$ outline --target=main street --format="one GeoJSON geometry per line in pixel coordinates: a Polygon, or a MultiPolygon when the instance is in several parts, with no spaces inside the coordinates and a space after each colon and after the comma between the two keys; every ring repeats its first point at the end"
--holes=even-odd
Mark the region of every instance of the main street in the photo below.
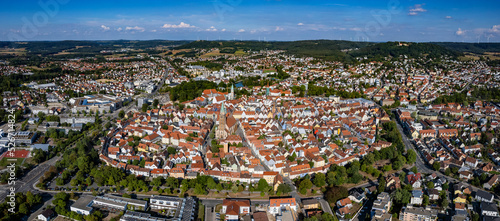
{"type": "Polygon", "coordinates": [[[428,167],[428,166],[423,160],[419,151],[417,151],[413,144],[408,138],[404,132],[404,131],[400,124],[398,123],[396,123],[398,129],[402,137],[403,142],[406,148],[407,149],[411,149],[416,152],[417,158],[415,164],[419,172],[424,173],[433,173],[436,172],[428,167]]]}

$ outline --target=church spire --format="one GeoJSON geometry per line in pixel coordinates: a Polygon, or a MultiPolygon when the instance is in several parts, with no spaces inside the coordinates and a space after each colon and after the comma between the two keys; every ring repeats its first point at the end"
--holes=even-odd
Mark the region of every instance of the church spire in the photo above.
{"type": "Polygon", "coordinates": [[[226,114],[226,111],[225,106],[223,101],[221,105],[221,111],[220,109],[221,114],[226,114]]]}
{"type": "Polygon", "coordinates": [[[231,87],[231,100],[235,99],[234,98],[234,84],[232,84],[231,87]]]}

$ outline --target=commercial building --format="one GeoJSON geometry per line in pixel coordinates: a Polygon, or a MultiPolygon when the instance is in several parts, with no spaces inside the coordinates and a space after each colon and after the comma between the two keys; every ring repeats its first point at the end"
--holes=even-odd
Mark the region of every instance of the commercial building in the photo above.
{"type": "Polygon", "coordinates": [[[153,195],[150,199],[150,201],[149,201],[151,209],[161,209],[176,208],[180,205],[182,204],[185,199],[176,197],[163,196],[153,195]]]}
{"type": "Polygon", "coordinates": [[[156,217],[151,216],[151,214],[139,212],[130,211],[126,211],[124,215],[120,218],[120,221],[167,221],[171,219],[168,219],[156,217]]]}
{"type": "Polygon", "coordinates": [[[93,196],[89,195],[85,195],[81,197],[78,200],[70,206],[70,210],[79,214],[86,215],[87,215],[91,214],[93,210],[92,206],[93,204],[93,200],[96,198],[93,196]]]}
{"type": "Polygon", "coordinates": [[[148,202],[147,201],[132,199],[121,197],[115,196],[108,194],[104,196],[97,196],[93,201],[93,206],[98,207],[99,207],[111,210],[120,210],[124,211],[128,209],[135,210],[140,210],[144,211],[146,210],[148,206],[148,202]]]}

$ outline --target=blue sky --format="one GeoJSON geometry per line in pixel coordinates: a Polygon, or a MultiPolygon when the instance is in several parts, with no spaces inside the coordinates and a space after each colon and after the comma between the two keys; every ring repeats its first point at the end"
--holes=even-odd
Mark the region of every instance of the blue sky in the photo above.
{"type": "Polygon", "coordinates": [[[418,42],[439,41],[470,42],[500,42],[500,1],[484,1],[474,2],[461,0],[449,1],[386,0],[358,1],[330,1],[310,0],[306,1],[280,0],[232,0],[182,1],[160,0],[141,1],[121,0],[88,0],[84,1],[70,0],[49,0],[27,1],[5,1],[0,8],[0,40],[105,40],[120,39],[141,40],[156,39],[179,40],[234,40],[287,40],[326,39],[372,41],[414,41],[418,42]]]}

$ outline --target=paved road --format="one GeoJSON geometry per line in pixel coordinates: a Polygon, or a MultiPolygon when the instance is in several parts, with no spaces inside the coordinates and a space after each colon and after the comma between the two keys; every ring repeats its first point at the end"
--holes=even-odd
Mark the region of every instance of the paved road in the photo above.
{"type": "MultiPolygon", "coordinates": [[[[49,160],[37,166],[22,177],[20,179],[16,180],[16,182],[14,186],[15,188],[15,192],[22,192],[27,193],[25,192],[30,191],[33,193],[39,192],[33,186],[48,169],[56,163],[61,158],[56,156],[49,160]]],[[[4,185],[0,186],[0,200],[4,200],[8,194],[8,190],[13,186],[7,185],[4,185]]]]}
{"type": "Polygon", "coordinates": [[[326,200],[322,199],[320,199],[318,200],[321,205],[323,211],[335,216],[335,215],[331,209],[330,205],[329,204],[326,200]]]}
{"type": "Polygon", "coordinates": [[[215,206],[205,206],[205,221],[215,221],[215,206]]]}
{"type": "Polygon", "coordinates": [[[405,144],[406,149],[410,149],[414,150],[417,155],[417,157],[415,165],[420,173],[431,173],[435,172],[434,170],[430,169],[423,159],[422,158],[419,151],[416,150],[413,144],[408,138],[404,132],[404,131],[400,124],[398,122],[397,124],[397,128],[401,134],[402,136],[403,143],[405,144]]]}

